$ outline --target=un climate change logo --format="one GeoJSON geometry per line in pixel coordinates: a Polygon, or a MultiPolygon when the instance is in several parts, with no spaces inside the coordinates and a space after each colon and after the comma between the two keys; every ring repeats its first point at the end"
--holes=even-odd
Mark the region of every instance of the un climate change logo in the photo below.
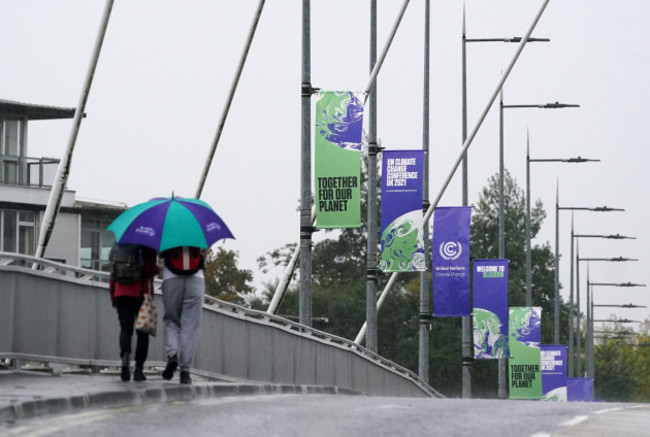
{"type": "Polygon", "coordinates": [[[439,249],[440,256],[445,260],[455,260],[459,258],[462,252],[462,246],[459,242],[455,242],[452,241],[448,242],[444,242],[440,244],[439,249]]]}

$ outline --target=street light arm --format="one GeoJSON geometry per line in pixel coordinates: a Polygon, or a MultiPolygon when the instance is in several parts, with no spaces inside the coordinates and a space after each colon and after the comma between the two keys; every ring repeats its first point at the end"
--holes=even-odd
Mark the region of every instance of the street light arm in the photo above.
{"type": "Polygon", "coordinates": [[[502,105],[503,108],[529,108],[550,109],[554,109],[574,107],[581,107],[577,104],[567,104],[556,102],[555,103],[537,104],[524,104],[506,105],[502,105]]]}
{"type": "Polygon", "coordinates": [[[556,203],[556,208],[559,210],[585,210],[597,212],[604,212],[621,211],[625,211],[625,209],[617,208],[613,208],[605,206],[599,207],[561,207],[556,203]]]}
{"type": "Polygon", "coordinates": [[[616,239],[636,239],[636,237],[633,237],[623,236],[619,234],[602,235],[586,234],[574,234],[573,237],[576,238],[595,238],[616,239]]]}
{"type": "Polygon", "coordinates": [[[595,286],[606,286],[627,287],[646,287],[646,284],[640,284],[628,282],[626,283],[597,283],[591,282],[590,285],[595,286]]]}
{"type": "MultiPolygon", "coordinates": [[[[516,43],[520,43],[523,37],[513,37],[511,38],[466,38],[466,42],[495,42],[516,43]]],[[[527,42],[548,42],[551,40],[547,38],[528,38],[527,42]]]]}
{"type": "Polygon", "coordinates": [[[558,162],[573,163],[596,162],[600,162],[600,160],[598,159],[588,159],[580,157],[576,157],[578,158],[569,158],[547,159],[529,159],[530,162],[558,162]]]}

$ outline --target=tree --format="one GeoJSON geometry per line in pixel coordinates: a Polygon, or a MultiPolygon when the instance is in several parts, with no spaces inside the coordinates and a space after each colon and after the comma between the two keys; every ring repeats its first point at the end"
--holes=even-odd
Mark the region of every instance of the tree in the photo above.
{"type": "Polygon", "coordinates": [[[218,247],[216,252],[210,251],[205,263],[206,294],[228,302],[239,304],[245,303],[246,297],[256,290],[250,283],[253,279],[252,271],[239,269],[237,265],[238,257],[238,253],[218,247]]]}
{"type": "MultiPolygon", "coordinates": [[[[632,344],[629,340],[617,339],[612,340],[606,339],[599,344],[594,345],[594,364],[595,368],[594,389],[595,398],[610,401],[624,402],[630,401],[637,385],[634,376],[635,363],[632,358],[633,353],[632,344]]],[[[619,328],[611,331],[614,332],[621,328],[619,324],[619,328]]]]}

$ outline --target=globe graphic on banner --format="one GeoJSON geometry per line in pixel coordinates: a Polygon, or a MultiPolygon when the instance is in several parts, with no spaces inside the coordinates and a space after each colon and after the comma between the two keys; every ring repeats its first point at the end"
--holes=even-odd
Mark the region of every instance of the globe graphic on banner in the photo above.
{"type": "Polygon", "coordinates": [[[480,358],[504,358],[509,356],[507,337],[501,333],[502,324],[497,314],[485,309],[475,308],[473,313],[475,329],[474,330],[474,345],[475,357],[480,358]]]}
{"type": "Polygon", "coordinates": [[[422,226],[422,211],[416,210],[407,213],[399,217],[390,224],[384,231],[381,238],[382,258],[380,262],[380,268],[384,271],[422,271],[426,269],[425,260],[422,226]]]}

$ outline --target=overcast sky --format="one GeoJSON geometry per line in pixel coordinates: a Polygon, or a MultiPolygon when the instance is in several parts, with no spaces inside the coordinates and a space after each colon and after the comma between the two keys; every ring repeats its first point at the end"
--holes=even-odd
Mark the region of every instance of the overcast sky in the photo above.
{"type": "MultiPolygon", "coordinates": [[[[573,164],[532,163],[531,194],[544,203],[548,215],[540,235],[533,243],[555,245],[555,191],[559,182],[560,207],[607,206],[627,209],[621,213],[575,212],[575,229],[578,234],[623,234],[638,240],[579,239],[581,257],[608,258],[622,256],[641,260],[627,263],[591,262],[591,282],[645,282],[650,250],[647,239],[649,167],[648,162],[650,79],[650,3],[646,0],[552,0],[532,35],[552,41],[527,45],[504,88],[504,104],[539,104],[557,101],[582,105],[578,110],[505,109],[505,165],[524,190],[526,130],[530,132],[531,158],[566,158],[578,156],[600,159],[601,163],[573,164]]],[[[194,196],[258,2],[254,0],[185,1],[175,0],[116,0],[75,150],[69,184],[79,199],[124,202],[130,206],[160,195],[194,196]]],[[[254,270],[257,285],[268,278],[256,272],[255,259],[267,251],[299,239],[301,1],[268,0],[202,196],[226,222],[237,239],[222,245],[239,253],[241,267],[254,270]]],[[[0,19],[3,41],[0,47],[0,99],[67,107],[77,106],[105,3],[99,0],[34,0],[4,2],[0,19]]],[[[431,0],[431,122],[430,194],[434,200],[461,147],[461,37],[463,2],[431,0]]],[[[378,136],[384,148],[411,149],[422,146],[422,109],[424,0],[412,0],[378,79],[378,136]]],[[[364,90],[369,74],[369,0],[312,0],[312,84],[324,90],[364,90]]],[[[543,0],[466,0],[467,38],[524,36],[543,0]]],[[[517,47],[513,43],[468,43],[468,124],[471,131],[517,47]]],[[[469,197],[472,204],[490,176],[498,171],[499,120],[497,100],[471,147],[469,155],[469,197]]],[[[32,122],[29,135],[29,156],[62,157],[72,125],[71,120],[32,122]]],[[[595,287],[596,304],[650,304],[650,289],[595,287]]],[[[381,51],[403,1],[378,0],[378,46],[381,51]]],[[[561,278],[567,299],[569,286],[570,211],[560,211],[561,278]]],[[[442,198],[441,207],[461,204],[460,169],[442,198]]],[[[608,318],[610,313],[637,320],[648,318],[648,310],[611,309],[597,309],[596,318],[608,318]]],[[[586,280],[586,261],[580,276],[586,280]]]]}

